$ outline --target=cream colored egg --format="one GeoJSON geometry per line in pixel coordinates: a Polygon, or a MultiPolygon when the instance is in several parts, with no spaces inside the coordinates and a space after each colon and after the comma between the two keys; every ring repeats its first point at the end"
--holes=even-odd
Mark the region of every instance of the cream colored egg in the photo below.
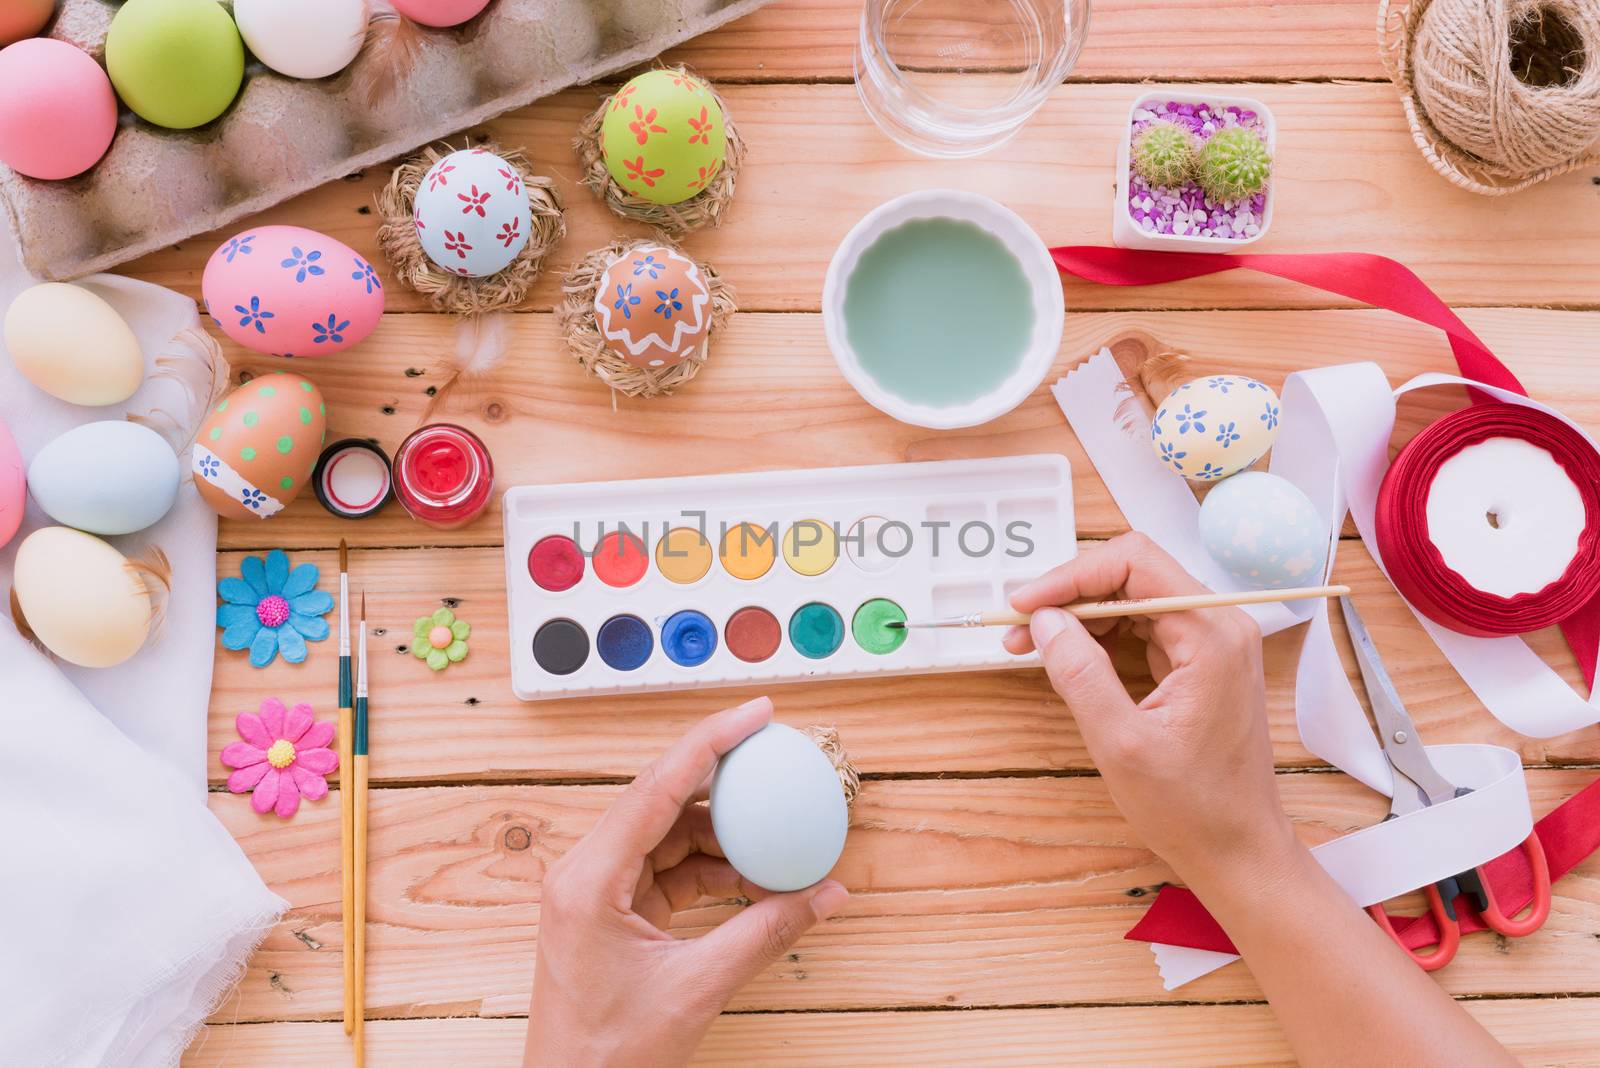
{"type": "Polygon", "coordinates": [[[1216,375],[1186,383],[1175,389],[1159,407],[1152,421],[1151,444],[1161,462],[1174,472],[1194,482],[1215,482],[1248,468],[1268,452],[1276,438],[1280,413],[1280,400],[1271,388],[1256,380],[1236,375],[1216,375]]]}
{"type": "Polygon", "coordinates": [[[129,659],[144,645],[152,618],[152,602],[145,583],[127,559],[103,539],[60,526],[42,528],[29,535],[17,548],[12,589],[29,627],[41,643],[64,661],[90,668],[112,667],[129,659]]]}
{"type": "Polygon", "coordinates": [[[15,367],[39,389],[69,403],[90,406],[111,405],[127,400],[142,385],[145,362],[137,339],[130,327],[110,304],[85,288],[63,283],[42,283],[22,292],[10,305],[4,318],[4,341],[15,367]]]}

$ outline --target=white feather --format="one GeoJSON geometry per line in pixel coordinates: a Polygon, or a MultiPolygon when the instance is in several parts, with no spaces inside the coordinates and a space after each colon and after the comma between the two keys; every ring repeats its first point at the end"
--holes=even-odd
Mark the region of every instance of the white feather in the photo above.
{"type": "Polygon", "coordinates": [[[466,318],[457,325],[454,350],[448,355],[454,378],[474,378],[488,374],[505,356],[509,347],[511,312],[498,312],[487,315],[466,318]]]}

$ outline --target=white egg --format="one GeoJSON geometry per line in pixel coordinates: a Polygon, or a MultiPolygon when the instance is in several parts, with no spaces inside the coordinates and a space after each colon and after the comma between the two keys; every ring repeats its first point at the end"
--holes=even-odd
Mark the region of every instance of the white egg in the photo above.
{"type": "Polygon", "coordinates": [[[267,66],[281,74],[297,79],[318,79],[338,73],[354,59],[363,44],[369,15],[366,0],[233,0],[233,15],[241,36],[251,52],[267,66]]]}
{"type": "Polygon", "coordinates": [[[126,322],[108,302],[86,288],[63,283],[41,283],[18,294],[4,314],[4,342],[14,365],[36,387],[68,403],[92,406],[115,404],[130,398],[143,381],[145,366],[138,339],[126,322]]]}
{"type": "Polygon", "coordinates": [[[166,515],[175,499],[180,477],[178,458],[164,438],[145,426],[123,421],[103,421],[80,425],[53,439],[37,453],[28,469],[28,484],[33,497],[45,513],[60,524],[100,535],[126,534],[148,528],[166,515]]]}
{"type": "Polygon", "coordinates": [[[1161,460],[1171,470],[1195,482],[1214,482],[1247,468],[1270,450],[1276,436],[1279,420],[1279,398],[1264,384],[1244,376],[1220,375],[1196,380],[1176,388],[1158,409],[1152,423],[1152,446],[1161,460]]]}
{"type": "Polygon", "coordinates": [[[1279,589],[1320,583],[1331,536],[1329,525],[1303,491],[1284,478],[1264,472],[1242,472],[1212,487],[1198,510],[1201,541],[1209,555],[1240,583],[1253,588],[1279,589]]]}
{"type": "Polygon", "coordinates": [[[32,633],[55,655],[77,665],[94,668],[116,666],[133,656],[146,641],[152,617],[152,602],[144,581],[120,552],[95,536],[56,525],[36,530],[19,544],[14,563],[13,592],[32,633]]]}
{"type": "Polygon", "coordinates": [[[414,198],[414,223],[422,247],[431,261],[448,271],[468,278],[495,274],[513,262],[528,242],[531,230],[531,210],[520,175],[506,160],[480,148],[456,151],[440,159],[425,174],[414,198]]]}
{"type": "Polygon", "coordinates": [[[828,875],[843,850],[848,827],[848,812],[842,787],[833,764],[807,735],[783,724],[771,723],[722,757],[712,781],[710,807],[714,831],[728,861],[745,879],[768,890],[784,892],[808,887],[828,875]]]}

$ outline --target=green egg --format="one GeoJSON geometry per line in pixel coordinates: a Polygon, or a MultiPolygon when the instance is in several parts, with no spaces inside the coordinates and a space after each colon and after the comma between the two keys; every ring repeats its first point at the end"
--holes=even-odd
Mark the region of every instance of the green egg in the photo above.
{"type": "Polygon", "coordinates": [[[128,0],[114,17],[106,41],[106,64],[112,83],[123,102],[139,116],[154,125],[176,129],[187,129],[204,125],[224,113],[239,91],[244,71],[244,48],[232,17],[216,0],[128,0]]]}
{"type": "Polygon", "coordinates": [[[708,185],[723,165],[726,152],[725,115],[709,87],[697,78],[671,70],[651,70],[632,79],[608,101],[601,131],[601,145],[608,172],[626,191],[656,204],[676,204],[696,195],[708,185]]]}

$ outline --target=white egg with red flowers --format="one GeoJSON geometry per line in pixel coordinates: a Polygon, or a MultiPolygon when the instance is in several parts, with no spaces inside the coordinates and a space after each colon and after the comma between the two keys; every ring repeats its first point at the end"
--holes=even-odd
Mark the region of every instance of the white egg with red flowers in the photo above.
{"type": "Polygon", "coordinates": [[[448,272],[464,277],[482,277],[495,274],[509,266],[528,245],[532,222],[529,200],[519,172],[509,162],[483,148],[455,151],[435,162],[425,174],[414,196],[413,222],[423,250],[431,261],[448,272]]]}

